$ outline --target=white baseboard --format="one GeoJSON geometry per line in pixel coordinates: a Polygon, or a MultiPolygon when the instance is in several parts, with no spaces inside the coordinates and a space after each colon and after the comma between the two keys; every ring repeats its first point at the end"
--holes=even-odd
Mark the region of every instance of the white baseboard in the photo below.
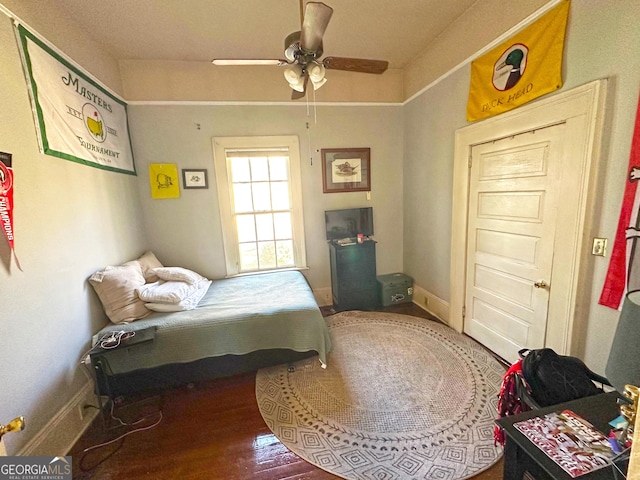
{"type": "MultiPolygon", "coordinates": [[[[418,285],[414,285],[413,302],[443,322],[449,325],[449,303],[441,299],[418,285]]],[[[333,305],[332,292],[330,286],[313,290],[314,297],[320,307],[333,305]]]]}
{"type": "Polygon", "coordinates": [[[449,325],[449,303],[443,300],[419,286],[414,284],[413,302],[425,310],[433,315],[441,321],[449,325]]]}
{"type": "Polygon", "coordinates": [[[22,456],[48,456],[52,455],[61,456],[67,455],[74,445],[98,414],[98,410],[93,408],[83,409],[84,405],[97,405],[97,399],[93,390],[94,386],[93,382],[87,382],[71,399],[21,450],[17,455],[22,456]]]}
{"type": "Polygon", "coordinates": [[[320,307],[332,305],[333,301],[332,300],[332,292],[330,287],[326,287],[324,288],[320,288],[313,290],[314,298],[315,296],[316,301],[320,307]]]}

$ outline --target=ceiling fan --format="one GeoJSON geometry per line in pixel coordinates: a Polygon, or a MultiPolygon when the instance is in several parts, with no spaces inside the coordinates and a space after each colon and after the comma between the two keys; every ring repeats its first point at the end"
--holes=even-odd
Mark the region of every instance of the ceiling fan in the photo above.
{"type": "Polygon", "coordinates": [[[284,75],[293,91],[291,96],[294,100],[304,97],[310,80],[315,91],[327,81],[325,77],[325,69],[331,69],[376,74],[382,74],[388,67],[388,61],[340,57],[327,57],[320,59],[323,53],[323,36],[333,13],[333,9],[322,2],[308,2],[303,12],[303,0],[300,0],[301,30],[288,35],[285,40],[284,59],[215,59],[211,62],[215,65],[271,65],[286,66],[284,75]]]}

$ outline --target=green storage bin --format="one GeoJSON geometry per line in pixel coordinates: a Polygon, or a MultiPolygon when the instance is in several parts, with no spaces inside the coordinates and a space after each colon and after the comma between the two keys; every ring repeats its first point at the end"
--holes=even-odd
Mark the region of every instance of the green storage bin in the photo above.
{"type": "Polygon", "coordinates": [[[388,306],[396,304],[412,302],[413,292],[413,279],[410,277],[402,273],[391,273],[393,274],[382,275],[377,277],[380,300],[383,306],[388,306]]]}

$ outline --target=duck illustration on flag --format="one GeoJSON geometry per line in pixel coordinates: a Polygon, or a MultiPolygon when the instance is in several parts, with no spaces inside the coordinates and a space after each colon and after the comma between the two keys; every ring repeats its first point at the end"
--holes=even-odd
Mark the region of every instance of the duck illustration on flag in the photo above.
{"type": "Polygon", "coordinates": [[[498,60],[495,67],[492,82],[495,88],[500,91],[506,91],[516,86],[526,69],[528,49],[525,45],[519,44],[515,44],[508,48],[498,60]]]}

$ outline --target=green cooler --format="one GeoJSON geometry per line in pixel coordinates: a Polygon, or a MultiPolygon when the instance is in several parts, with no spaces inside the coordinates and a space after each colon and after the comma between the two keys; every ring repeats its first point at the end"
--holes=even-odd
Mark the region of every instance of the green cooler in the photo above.
{"type": "Polygon", "coordinates": [[[411,302],[413,294],[413,279],[410,277],[402,273],[394,273],[392,274],[382,275],[377,277],[378,287],[381,302],[383,306],[388,306],[396,304],[411,302]]]}

